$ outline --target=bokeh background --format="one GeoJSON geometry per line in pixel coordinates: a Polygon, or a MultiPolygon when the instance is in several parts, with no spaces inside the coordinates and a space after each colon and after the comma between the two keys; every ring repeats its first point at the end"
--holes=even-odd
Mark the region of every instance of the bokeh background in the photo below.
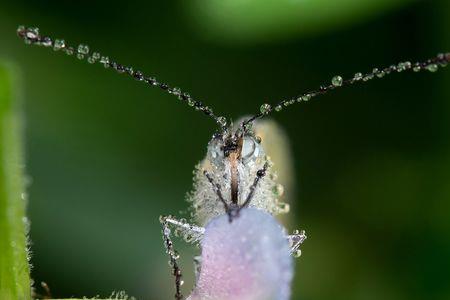
{"type": "MultiPolygon", "coordinates": [[[[450,6],[448,1],[368,0],[214,0],[122,2],[100,1],[42,1],[2,0],[0,4],[0,59],[15,63],[21,69],[23,97],[25,101],[27,166],[32,183],[29,188],[34,280],[47,282],[55,297],[108,295],[114,290],[124,290],[140,299],[171,299],[174,292],[160,235],[158,215],[186,211],[185,193],[191,189],[193,166],[204,156],[206,144],[215,128],[212,122],[170,96],[112,72],[43,48],[27,47],[14,35],[17,24],[38,25],[41,31],[77,44],[84,42],[122,63],[132,65],[185,90],[212,106],[216,111],[233,118],[255,112],[262,102],[272,102],[295,95],[329,80],[334,75],[352,76],[356,71],[366,71],[400,61],[422,59],[450,49],[450,6]]],[[[326,299],[450,299],[450,71],[444,70],[437,73],[402,74],[341,90],[273,116],[289,135],[294,158],[296,194],[290,229],[305,228],[310,236],[297,263],[293,299],[317,300],[326,299]]],[[[192,250],[179,241],[186,273],[190,273],[192,250]]],[[[184,294],[188,293],[193,280],[187,278],[184,294]]]]}

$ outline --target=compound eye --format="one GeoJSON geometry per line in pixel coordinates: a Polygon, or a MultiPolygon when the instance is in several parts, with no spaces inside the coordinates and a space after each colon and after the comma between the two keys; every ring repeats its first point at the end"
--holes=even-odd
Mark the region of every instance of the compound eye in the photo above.
{"type": "Polygon", "coordinates": [[[246,161],[252,158],[255,158],[259,156],[260,150],[259,145],[253,137],[249,136],[245,136],[243,139],[243,143],[241,152],[241,156],[244,161],[246,161]]]}

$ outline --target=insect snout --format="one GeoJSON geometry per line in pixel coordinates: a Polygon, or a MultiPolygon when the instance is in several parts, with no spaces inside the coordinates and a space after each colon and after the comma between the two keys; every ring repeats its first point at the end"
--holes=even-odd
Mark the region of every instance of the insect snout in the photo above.
{"type": "Polygon", "coordinates": [[[228,157],[232,156],[235,158],[239,158],[242,149],[243,139],[243,135],[240,133],[236,132],[234,133],[230,133],[225,136],[222,137],[222,144],[221,149],[223,152],[224,157],[228,157]]]}

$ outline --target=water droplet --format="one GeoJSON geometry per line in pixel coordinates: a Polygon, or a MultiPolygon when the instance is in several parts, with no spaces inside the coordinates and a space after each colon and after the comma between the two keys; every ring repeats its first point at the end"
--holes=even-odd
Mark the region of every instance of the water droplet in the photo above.
{"type": "Polygon", "coordinates": [[[109,61],[110,63],[109,57],[103,56],[100,59],[100,63],[102,63],[106,69],[107,68],[109,67],[109,61]]]}
{"type": "Polygon", "coordinates": [[[343,78],[340,76],[335,76],[331,79],[333,80],[331,81],[333,86],[337,87],[342,86],[343,82],[343,78]]]}
{"type": "Polygon", "coordinates": [[[392,71],[396,71],[397,70],[397,66],[396,65],[392,65],[389,67],[390,73],[392,71]]]}
{"type": "Polygon", "coordinates": [[[184,281],[182,279],[180,282],[180,286],[183,286],[184,285],[184,281]]]}
{"type": "Polygon", "coordinates": [[[438,65],[436,64],[431,64],[427,66],[426,69],[431,72],[436,72],[438,69],[438,65]]]}
{"type": "Polygon", "coordinates": [[[355,74],[353,79],[356,81],[358,81],[362,79],[363,78],[363,74],[359,72],[355,74]]]}
{"type": "Polygon", "coordinates": [[[397,72],[401,72],[405,70],[405,66],[403,62],[399,62],[401,63],[398,63],[397,68],[397,72]]]}
{"type": "Polygon", "coordinates": [[[178,96],[182,93],[181,92],[180,88],[176,87],[172,89],[168,92],[176,96],[178,96]]]}
{"type": "Polygon", "coordinates": [[[273,188],[273,190],[274,194],[278,197],[281,197],[283,195],[284,191],[284,186],[280,184],[276,184],[273,188]]]}
{"type": "Polygon", "coordinates": [[[26,38],[29,39],[33,40],[37,38],[39,35],[39,29],[37,28],[28,28],[28,30],[26,32],[26,38]]]}
{"type": "Polygon", "coordinates": [[[365,76],[364,76],[362,80],[365,82],[366,82],[374,78],[374,75],[373,74],[369,74],[365,76]]]}
{"type": "Polygon", "coordinates": [[[94,52],[96,53],[93,53],[91,57],[88,58],[88,61],[92,63],[93,63],[97,62],[100,58],[101,57],[99,53],[98,52],[94,52]]]}
{"type": "Polygon", "coordinates": [[[179,98],[180,99],[186,101],[190,98],[190,95],[188,93],[184,93],[180,95],[179,98]]]}
{"type": "Polygon", "coordinates": [[[89,46],[82,44],[81,43],[78,47],[77,51],[79,54],[86,55],[89,53],[89,46]]]}
{"type": "Polygon", "coordinates": [[[378,68],[375,68],[372,70],[372,74],[376,75],[375,76],[379,78],[383,78],[386,74],[382,69],[381,72],[378,68]]]}
{"type": "Polygon", "coordinates": [[[42,45],[45,47],[49,47],[52,46],[52,41],[50,37],[44,37],[43,39],[42,37],[41,44],[42,45]]]}
{"type": "Polygon", "coordinates": [[[212,114],[212,109],[208,106],[206,106],[202,108],[200,107],[197,108],[201,110],[202,110],[209,115],[212,114]]]}
{"type": "Polygon", "coordinates": [[[125,72],[128,74],[132,76],[134,73],[134,71],[132,67],[128,66],[126,67],[125,68],[125,72]]]}
{"type": "Polygon", "coordinates": [[[17,29],[17,33],[20,33],[25,31],[26,29],[24,25],[19,25],[17,29]]]}
{"type": "Polygon", "coordinates": [[[272,108],[270,104],[264,103],[266,104],[262,104],[260,108],[260,110],[261,114],[266,115],[270,112],[272,108]]]}
{"type": "Polygon", "coordinates": [[[73,55],[74,53],[74,48],[72,47],[69,47],[65,48],[65,53],[68,55],[73,55]]]}
{"type": "Polygon", "coordinates": [[[276,105],[278,106],[275,106],[275,111],[279,112],[284,108],[280,105],[276,105]]]}
{"type": "Polygon", "coordinates": [[[165,227],[163,231],[164,235],[168,236],[169,234],[170,236],[171,230],[167,227],[165,227]]]}
{"type": "Polygon", "coordinates": [[[193,235],[188,232],[186,234],[185,232],[183,239],[184,237],[184,241],[188,243],[192,242],[194,238],[193,235]]]}
{"type": "Polygon", "coordinates": [[[309,94],[305,94],[307,95],[302,96],[302,100],[306,102],[310,100],[311,99],[311,95],[309,94]]]}
{"type": "Polygon", "coordinates": [[[149,77],[145,79],[147,83],[152,84],[150,85],[157,86],[158,84],[158,83],[156,79],[157,78],[151,77],[149,77]]]}
{"type": "Polygon", "coordinates": [[[244,131],[247,132],[251,130],[252,128],[252,123],[246,123],[242,126],[244,127],[244,131]]]}
{"type": "Polygon", "coordinates": [[[283,202],[279,202],[277,205],[277,212],[281,214],[286,213],[288,213],[290,209],[290,207],[288,203],[283,202]]]}
{"type": "Polygon", "coordinates": [[[220,125],[218,126],[225,127],[227,125],[227,121],[225,117],[221,116],[217,118],[217,123],[220,125]]]}
{"type": "Polygon", "coordinates": [[[414,72],[418,72],[421,71],[422,68],[421,68],[420,64],[416,64],[415,66],[414,64],[413,70],[414,72]]]}
{"type": "Polygon", "coordinates": [[[299,258],[300,257],[302,253],[300,249],[298,249],[293,252],[293,256],[296,258],[299,258]]]}
{"type": "Polygon", "coordinates": [[[65,47],[65,40],[61,39],[57,39],[54,41],[54,45],[53,49],[56,51],[60,50],[65,47]]]}
{"type": "Polygon", "coordinates": [[[383,71],[378,71],[377,70],[376,75],[378,78],[382,78],[387,74],[383,71]]]}

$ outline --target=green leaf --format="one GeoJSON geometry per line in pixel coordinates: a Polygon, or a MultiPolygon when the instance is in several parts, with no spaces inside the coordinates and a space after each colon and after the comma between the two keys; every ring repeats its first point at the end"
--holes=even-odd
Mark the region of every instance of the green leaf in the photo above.
{"type": "Polygon", "coordinates": [[[11,300],[31,299],[31,291],[27,247],[27,232],[28,222],[25,215],[26,206],[24,186],[24,168],[22,144],[22,125],[20,111],[20,105],[18,101],[15,86],[17,81],[12,68],[0,63],[0,299],[11,300]]]}
{"type": "Polygon", "coordinates": [[[245,43],[252,43],[260,41],[269,41],[299,35],[312,34],[318,32],[336,29],[360,21],[366,20],[383,12],[411,3],[416,0],[225,0],[197,0],[188,2],[187,7],[191,12],[193,19],[200,27],[199,31],[204,34],[221,42],[231,41],[245,43]]]}

